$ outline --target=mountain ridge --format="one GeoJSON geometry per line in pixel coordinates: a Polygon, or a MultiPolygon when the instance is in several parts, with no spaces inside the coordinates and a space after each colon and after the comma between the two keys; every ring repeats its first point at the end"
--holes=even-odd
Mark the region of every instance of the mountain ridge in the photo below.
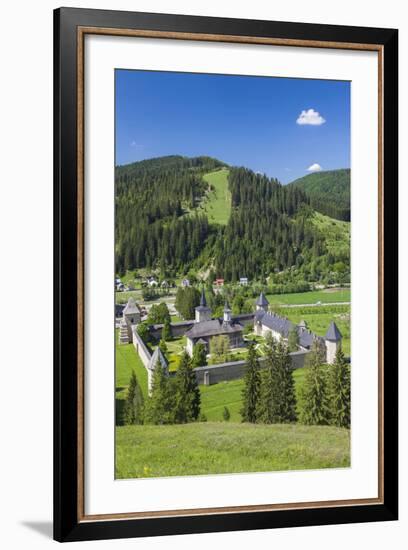
{"type": "Polygon", "coordinates": [[[311,206],[316,210],[321,213],[343,221],[350,221],[350,174],[351,172],[349,168],[344,168],[333,170],[321,171],[306,175],[287,184],[289,186],[297,187],[303,190],[309,196],[311,206]]]}

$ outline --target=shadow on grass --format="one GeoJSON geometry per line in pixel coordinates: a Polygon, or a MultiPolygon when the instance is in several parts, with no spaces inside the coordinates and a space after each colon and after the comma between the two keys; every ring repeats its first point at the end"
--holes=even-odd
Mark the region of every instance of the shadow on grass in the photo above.
{"type": "Polygon", "coordinates": [[[115,399],[115,425],[118,426],[123,426],[124,424],[124,414],[125,400],[121,399],[115,399]]]}

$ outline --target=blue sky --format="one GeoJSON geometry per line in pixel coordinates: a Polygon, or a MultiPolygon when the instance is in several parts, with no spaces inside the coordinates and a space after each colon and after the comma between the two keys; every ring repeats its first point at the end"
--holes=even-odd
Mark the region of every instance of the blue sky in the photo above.
{"type": "Polygon", "coordinates": [[[148,158],[174,154],[189,156],[209,155],[233,165],[245,166],[286,183],[314,171],[350,167],[350,86],[349,82],[262,77],[234,76],[124,70],[116,70],[116,164],[124,164],[148,158]]]}

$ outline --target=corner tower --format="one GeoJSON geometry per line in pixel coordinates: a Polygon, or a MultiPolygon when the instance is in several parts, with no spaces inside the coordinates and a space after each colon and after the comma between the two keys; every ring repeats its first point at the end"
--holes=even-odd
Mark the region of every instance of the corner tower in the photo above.
{"type": "Polygon", "coordinates": [[[195,320],[197,323],[205,321],[211,320],[211,310],[207,305],[205,294],[203,289],[202,291],[200,301],[200,305],[195,308],[195,320]]]}
{"type": "Polygon", "coordinates": [[[326,362],[329,364],[333,364],[335,359],[336,351],[341,347],[342,335],[334,321],[331,322],[324,338],[326,346],[326,362]]]}

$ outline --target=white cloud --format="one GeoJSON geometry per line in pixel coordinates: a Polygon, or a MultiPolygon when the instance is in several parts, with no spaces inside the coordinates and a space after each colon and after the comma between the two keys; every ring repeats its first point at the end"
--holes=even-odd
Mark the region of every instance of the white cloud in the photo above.
{"type": "Polygon", "coordinates": [[[313,109],[309,109],[307,110],[303,110],[299,116],[296,121],[298,125],[314,125],[318,126],[324,124],[326,121],[319,113],[313,109]]]}
{"type": "Polygon", "coordinates": [[[315,163],[313,164],[307,168],[307,171],[311,172],[315,172],[323,170],[322,169],[321,165],[317,163],[315,163]]]}

